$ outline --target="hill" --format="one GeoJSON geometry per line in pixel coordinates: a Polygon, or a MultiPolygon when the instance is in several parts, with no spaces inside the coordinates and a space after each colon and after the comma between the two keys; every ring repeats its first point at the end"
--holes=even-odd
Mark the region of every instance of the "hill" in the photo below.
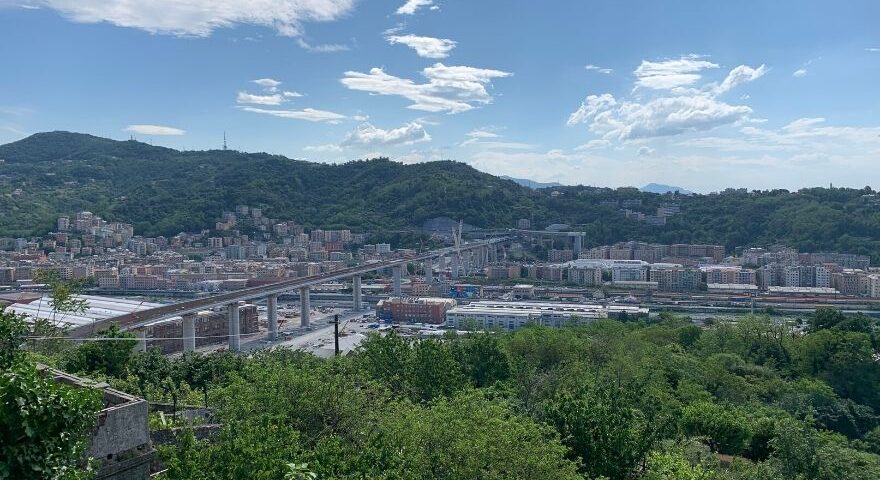
{"type": "Polygon", "coordinates": [[[502,175],[500,178],[513,181],[518,184],[529,188],[534,189],[553,187],[561,186],[561,184],[557,182],[540,182],[528,179],[516,178],[502,175]]]}
{"type": "Polygon", "coordinates": [[[530,218],[538,229],[551,223],[569,223],[586,232],[588,245],[634,240],[668,243],[684,242],[724,244],[730,249],[738,246],[784,244],[806,251],[833,250],[869,254],[880,261],[880,201],[872,189],[810,188],[792,192],[786,190],[752,191],[730,189],[719,193],[686,196],[642,192],[635,188],[613,189],[570,185],[534,190],[453,161],[403,165],[383,158],[335,165],[294,160],[276,155],[230,151],[179,151],[132,141],[117,141],[75,133],[49,131],[0,147],[0,237],[24,236],[51,232],[56,216],[89,209],[107,219],[134,223],[137,233],[150,236],[211,228],[221,212],[245,204],[262,208],[265,216],[294,220],[310,227],[344,227],[359,231],[418,230],[428,220],[445,216],[478,227],[511,227],[518,218],[530,218]],[[683,213],[669,218],[665,226],[651,226],[621,214],[623,200],[635,200],[627,208],[652,215],[660,205],[679,204],[683,213]]]}
{"type": "Polygon", "coordinates": [[[650,183],[639,189],[643,192],[663,194],[668,193],[676,193],[684,195],[688,195],[693,193],[681,187],[669,185],[654,183],[650,183]]]}

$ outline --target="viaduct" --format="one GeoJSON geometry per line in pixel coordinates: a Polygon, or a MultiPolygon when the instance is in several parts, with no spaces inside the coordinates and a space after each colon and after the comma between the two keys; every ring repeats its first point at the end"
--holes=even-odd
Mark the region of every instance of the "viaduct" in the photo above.
{"type": "Polygon", "coordinates": [[[457,277],[461,268],[471,264],[479,266],[498,260],[498,244],[508,241],[509,237],[500,237],[487,240],[467,243],[458,247],[449,247],[429,252],[410,258],[402,258],[365,264],[315,275],[285,280],[273,283],[152,308],[98,321],[69,330],[67,335],[73,338],[90,337],[114,324],[123,330],[136,330],[149,324],[177,317],[182,317],[184,351],[193,351],[195,347],[195,317],[199,311],[226,306],[229,326],[228,347],[231,351],[240,351],[240,333],[239,308],[242,302],[266,299],[268,320],[268,340],[275,340],[278,335],[277,302],[278,295],[298,290],[300,294],[301,316],[301,326],[309,326],[310,304],[310,287],[330,281],[352,278],[354,310],[361,310],[362,297],[361,290],[361,275],[369,272],[391,268],[393,279],[393,293],[398,297],[401,293],[402,268],[411,262],[423,262],[427,282],[433,282],[433,260],[439,259],[441,269],[445,269],[447,257],[451,258],[452,265],[451,270],[453,279],[457,277]]]}

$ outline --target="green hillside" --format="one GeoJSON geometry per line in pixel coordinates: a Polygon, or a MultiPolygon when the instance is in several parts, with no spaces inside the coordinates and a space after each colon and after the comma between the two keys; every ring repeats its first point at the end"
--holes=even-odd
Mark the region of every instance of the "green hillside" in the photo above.
{"type": "Polygon", "coordinates": [[[210,228],[221,212],[240,204],[262,207],[265,215],[281,219],[292,219],[308,226],[347,227],[358,231],[403,230],[417,227],[428,218],[445,216],[483,227],[510,227],[519,218],[530,218],[538,228],[555,221],[575,224],[588,233],[588,245],[603,244],[623,240],[717,243],[731,247],[782,243],[807,251],[834,250],[868,254],[880,260],[880,209],[871,189],[810,188],[795,192],[730,190],[716,194],[677,197],[641,192],[634,188],[613,189],[579,186],[533,190],[452,161],[405,165],[381,159],[333,165],[307,162],[270,154],[227,151],[179,151],[132,141],[117,141],[68,132],[41,133],[0,147],[0,237],[39,234],[51,231],[56,215],[88,209],[110,220],[129,221],[144,235],[172,234],[210,228]],[[617,207],[604,205],[600,202],[641,198],[643,205],[632,209],[651,214],[663,203],[679,203],[683,213],[670,218],[666,226],[650,226],[624,216],[617,207]]]}

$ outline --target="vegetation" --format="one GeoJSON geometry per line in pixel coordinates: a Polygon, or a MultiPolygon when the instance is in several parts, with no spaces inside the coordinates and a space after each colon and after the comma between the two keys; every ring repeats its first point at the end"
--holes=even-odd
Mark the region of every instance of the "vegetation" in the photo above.
{"type": "MultiPolygon", "coordinates": [[[[820,310],[810,320],[807,333],[764,317],[742,317],[735,323],[720,322],[704,328],[668,313],[651,322],[602,321],[559,329],[530,327],[511,333],[480,333],[421,340],[371,334],[353,355],[324,360],[299,351],[269,350],[242,357],[230,353],[188,354],[172,360],[154,351],[122,355],[115,349],[82,345],[57,355],[57,359],[79,358],[85,349],[91,361],[73,365],[90,375],[154,401],[210,405],[222,426],[215,437],[199,441],[186,427],[177,434],[176,445],[163,447],[160,452],[172,479],[254,478],[355,479],[509,479],[532,478],[589,479],[689,479],[712,480],[781,479],[880,479],[880,381],[875,340],[876,320],[861,316],[845,317],[832,310],[820,310]]],[[[22,358],[13,341],[4,341],[5,358],[22,358]]],[[[18,332],[20,327],[5,325],[2,332],[18,332]]]]}
{"type": "Polygon", "coordinates": [[[713,243],[733,247],[782,243],[806,251],[831,250],[871,255],[876,263],[880,260],[880,215],[873,189],[807,188],[795,192],[730,190],[707,195],[676,196],[640,192],[634,188],[613,189],[577,186],[533,190],[452,161],[404,165],[381,159],[330,165],[293,160],[281,156],[230,151],[178,151],[133,141],[120,142],[81,134],[54,132],[35,135],[0,148],[0,208],[5,213],[0,220],[0,232],[9,237],[49,232],[57,215],[88,209],[108,219],[133,223],[137,232],[146,235],[167,235],[210,228],[222,212],[242,203],[262,208],[266,216],[297,221],[309,227],[349,228],[413,240],[411,232],[427,219],[444,216],[482,227],[512,227],[518,218],[530,218],[538,228],[554,222],[570,223],[587,232],[588,244],[606,244],[629,239],[666,243],[713,243]],[[618,208],[602,202],[643,201],[633,209],[652,214],[662,203],[680,203],[682,213],[669,218],[666,226],[651,226],[623,216],[618,208]],[[11,194],[20,187],[21,195],[11,194]]]}
{"type": "Polygon", "coordinates": [[[89,474],[82,457],[90,433],[96,422],[95,412],[102,407],[99,392],[75,388],[56,382],[38,372],[35,363],[19,348],[29,331],[22,318],[0,310],[0,479],[75,479],[88,478],[89,474]]]}

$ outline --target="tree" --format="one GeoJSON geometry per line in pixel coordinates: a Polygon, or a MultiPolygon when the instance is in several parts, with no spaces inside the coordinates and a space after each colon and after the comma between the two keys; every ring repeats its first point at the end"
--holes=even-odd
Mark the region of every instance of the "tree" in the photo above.
{"type": "Polygon", "coordinates": [[[24,352],[21,348],[28,330],[27,326],[22,317],[11,312],[6,312],[4,307],[0,307],[0,370],[5,370],[23,359],[24,352]]]}
{"type": "Polygon", "coordinates": [[[122,332],[116,325],[112,325],[109,329],[99,332],[96,338],[91,341],[87,341],[81,345],[65,353],[61,363],[62,368],[69,371],[78,372],[100,373],[107,376],[116,377],[121,377],[128,367],[137,341],[131,332],[122,332]]]}
{"type": "Polygon", "coordinates": [[[604,476],[614,480],[627,478],[648,452],[653,441],[643,413],[635,408],[626,390],[600,382],[594,384],[585,384],[575,389],[562,392],[546,403],[545,414],[547,421],[559,431],[564,443],[570,448],[571,454],[580,461],[582,473],[589,478],[604,476]]]}
{"type": "Polygon", "coordinates": [[[824,329],[806,335],[799,344],[798,359],[798,369],[801,373],[817,377],[827,382],[842,396],[870,406],[876,409],[880,408],[880,391],[876,387],[880,382],[880,367],[874,360],[874,353],[870,336],[866,333],[845,331],[834,329],[824,329]]]}
{"type": "Polygon", "coordinates": [[[408,389],[411,393],[413,400],[428,402],[440,396],[448,396],[464,386],[465,380],[460,367],[450,351],[447,343],[432,339],[425,339],[414,342],[412,346],[412,352],[407,363],[407,369],[406,373],[408,389]]]}
{"type": "Polygon", "coordinates": [[[719,405],[707,402],[700,402],[685,407],[682,414],[681,423],[682,428],[687,435],[705,436],[709,439],[709,443],[713,450],[729,454],[739,454],[745,449],[751,436],[751,432],[746,419],[741,412],[719,405]]]}
{"type": "Polygon", "coordinates": [[[465,374],[471,381],[474,386],[479,388],[489,386],[508,379],[510,375],[510,365],[506,354],[502,348],[498,335],[484,332],[471,334],[461,337],[455,337],[452,344],[453,353],[465,374]]]}

